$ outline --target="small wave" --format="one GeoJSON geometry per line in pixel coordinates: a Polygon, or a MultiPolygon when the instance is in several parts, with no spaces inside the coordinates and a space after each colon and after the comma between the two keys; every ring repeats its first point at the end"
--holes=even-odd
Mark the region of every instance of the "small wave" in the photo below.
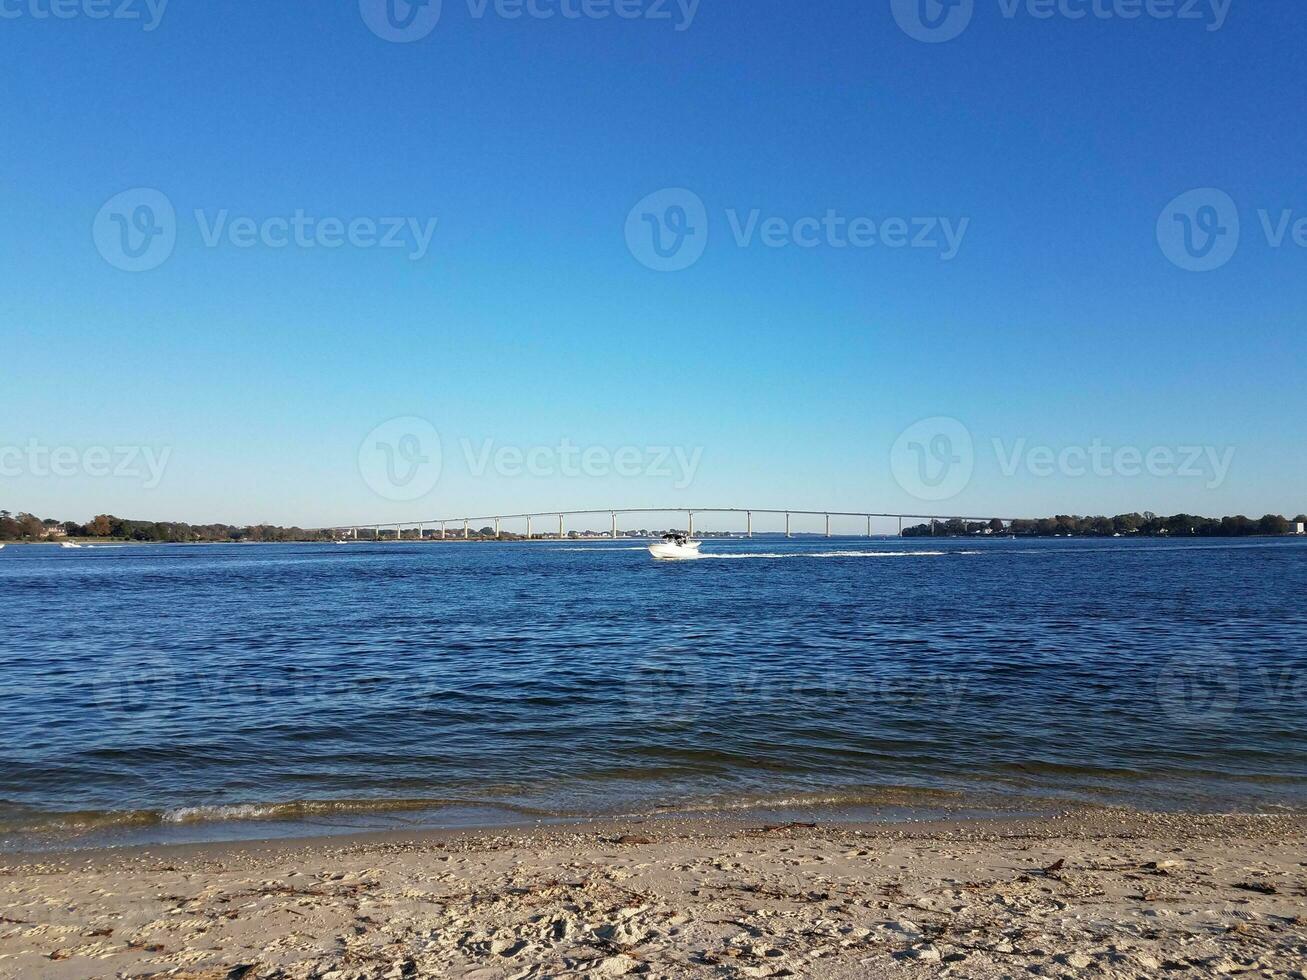
{"type": "Polygon", "coordinates": [[[252,821],[296,821],[331,815],[395,813],[446,810],[461,807],[483,808],[488,806],[530,817],[555,817],[556,812],[497,801],[440,798],[436,799],[364,799],[199,805],[160,809],[49,812],[29,811],[0,820],[0,833],[80,832],[144,826],[252,821]]]}
{"type": "Polygon", "coordinates": [[[976,802],[977,797],[955,790],[939,788],[906,786],[886,786],[839,790],[796,791],[781,795],[764,795],[684,801],[656,807],[650,812],[657,814],[680,813],[718,813],[796,809],[880,807],[962,807],[976,802]]]}
{"type": "MultiPolygon", "coordinates": [[[[262,804],[256,803],[178,807],[162,811],[159,818],[161,823],[187,823],[262,820],[293,820],[326,815],[392,813],[447,809],[464,806],[480,807],[488,805],[487,801],[443,798],[434,799],[397,799],[298,801],[262,804]]],[[[545,815],[547,811],[495,802],[493,806],[529,815],[545,815]]]]}
{"type": "MultiPolygon", "coordinates": [[[[689,561],[701,559],[732,560],[755,559],[759,560],[833,558],[884,558],[935,557],[951,555],[979,555],[985,552],[975,550],[959,551],[929,550],[891,551],[837,550],[833,551],[811,552],[800,551],[790,552],[735,553],[727,552],[702,552],[697,555],[688,555],[678,560],[689,561]]],[[[605,552],[640,552],[648,550],[646,545],[612,547],[590,546],[552,548],[551,551],[588,553],[605,552]]]]}

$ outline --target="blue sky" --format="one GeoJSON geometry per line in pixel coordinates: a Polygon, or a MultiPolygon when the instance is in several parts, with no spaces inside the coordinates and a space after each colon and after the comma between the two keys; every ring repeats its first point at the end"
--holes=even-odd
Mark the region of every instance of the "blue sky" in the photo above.
{"type": "Polygon", "coordinates": [[[1303,348],[1307,258],[1291,223],[1307,216],[1302,9],[1291,2],[1196,3],[1193,18],[1125,17],[1131,0],[1054,7],[977,0],[959,37],[925,44],[901,28],[890,1],[699,3],[696,9],[626,0],[633,18],[558,15],[564,0],[537,0],[549,19],[446,0],[432,31],[398,44],[371,30],[358,3],[168,4],[157,18],[138,0],[139,20],[90,17],[97,0],[68,0],[69,18],[44,17],[49,0],[4,0],[0,22],[3,229],[0,331],[8,357],[0,403],[0,507],[80,520],[102,511],[143,518],[325,524],[586,506],[741,506],[1015,515],[1140,510],[1252,514],[1307,511],[1303,348]],[[646,213],[669,229],[668,201],[702,201],[706,248],[679,272],[650,269],[624,233],[636,202],[670,188],[646,213]],[[1191,272],[1170,259],[1157,227],[1183,227],[1167,206],[1196,187],[1226,194],[1192,220],[1239,218],[1238,247],[1215,268],[1191,272]],[[111,235],[135,214],[109,202],[138,187],[161,194],[175,211],[175,244],[156,268],[125,272],[111,235]],[[439,472],[378,487],[375,428],[394,418],[424,419],[439,437],[439,472]],[[403,219],[405,248],[276,245],[296,212],[314,220],[403,219]],[[813,248],[738,241],[732,228],[753,216],[777,229],[826,215],[872,223],[876,242],[852,248],[817,230],[813,248]],[[894,218],[966,228],[957,248],[891,246],[894,218]],[[95,446],[167,455],[157,481],[121,458],[118,477],[84,459],[95,446]],[[1074,464],[1092,446],[1176,456],[1137,474],[1128,452],[1097,473],[1074,464]],[[656,464],[664,446],[697,461],[691,473],[656,464]],[[563,445],[592,450],[591,466],[569,473],[563,445]],[[58,475],[41,462],[41,449],[77,455],[58,475]],[[1277,247],[1257,213],[1290,223],[1277,247]],[[944,500],[931,473],[945,458],[953,468],[944,500]],[[257,229],[249,248],[228,230],[239,220],[257,229]],[[1059,460],[1048,475],[1028,454],[1045,449],[1059,460]],[[410,232],[436,221],[427,248],[410,232]]]}

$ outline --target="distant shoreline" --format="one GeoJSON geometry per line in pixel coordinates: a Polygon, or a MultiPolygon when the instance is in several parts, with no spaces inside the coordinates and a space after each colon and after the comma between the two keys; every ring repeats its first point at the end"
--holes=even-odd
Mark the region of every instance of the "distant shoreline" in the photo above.
{"type": "MultiPolygon", "coordinates": [[[[168,545],[250,546],[255,545],[380,545],[415,544],[438,545],[507,544],[572,544],[625,542],[642,543],[657,539],[659,535],[620,534],[616,539],[606,534],[562,538],[534,536],[530,538],[506,533],[497,538],[473,535],[466,538],[451,533],[445,538],[428,536],[423,538],[311,538],[287,540],[154,540],[68,537],[55,540],[0,540],[0,546],[60,548],[65,543],[75,545],[77,550],[168,545]]],[[[1040,541],[1062,539],[1084,541],[1304,540],[1307,536],[1297,532],[1235,535],[1211,535],[1131,534],[1121,535],[1012,533],[990,534],[961,533],[911,534],[844,534],[757,532],[751,536],[741,533],[697,533],[696,538],[706,541],[741,541],[758,540],[781,541],[901,541],[919,543],[924,540],[947,541],[1040,541]]]]}
{"type": "MultiPolygon", "coordinates": [[[[644,540],[667,532],[686,533],[683,529],[627,528],[614,536],[600,531],[583,536],[525,535],[501,531],[499,518],[476,518],[487,523],[477,529],[457,527],[464,519],[312,528],[298,526],[203,524],[133,520],[102,514],[83,524],[0,510],[0,542],[104,544],[125,543],[266,543],[384,541],[411,540],[440,542],[555,540],[644,540]]],[[[1307,513],[1291,518],[1269,513],[1255,519],[1240,515],[1213,518],[1180,513],[1168,517],[1148,512],[1109,516],[1061,515],[1036,519],[991,519],[983,521],[966,518],[928,519],[927,523],[899,527],[899,534],[831,534],[828,514],[825,534],[814,532],[787,534],[789,538],[893,539],[898,538],[1119,538],[1142,537],[1186,538],[1283,537],[1307,534],[1307,513]]],[[[781,536],[779,531],[756,535],[734,531],[701,531],[695,536],[707,540],[781,536]]],[[[615,515],[653,512],[616,510],[615,515]]],[[[873,530],[868,516],[867,531],[873,530]]]]}

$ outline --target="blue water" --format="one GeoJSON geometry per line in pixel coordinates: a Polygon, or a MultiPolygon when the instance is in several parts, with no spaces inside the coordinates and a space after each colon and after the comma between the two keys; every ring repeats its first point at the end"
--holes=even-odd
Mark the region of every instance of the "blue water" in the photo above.
{"type": "Polygon", "coordinates": [[[882,541],[762,538],[707,542],[701,562],[654,563],[637,542],[127,547],[76,551],[14,545],[0,552],[2,741],[0,745],[0,838],[8,847],[70,833],[97,840],[170,839],[597,815],[807,805],[890,808],[1096,804],[1207,810],[1254,810],[1307,805],[1307,545],[1299,541],[882,541]]]}

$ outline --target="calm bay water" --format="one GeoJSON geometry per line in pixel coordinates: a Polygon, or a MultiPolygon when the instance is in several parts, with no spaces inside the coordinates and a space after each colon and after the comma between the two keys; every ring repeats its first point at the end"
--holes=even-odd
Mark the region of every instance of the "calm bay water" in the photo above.
{"type": "Polygon", "coordinates": [[[712,557],[694,563],[655,564],[635,542],[420,545],[153,546],[71,550],[17,546],[0,551],[1,636],[0,838],[8,848],[69,839],[107,843],[741,807],[781,809],[813,804],[869,809],[1104,803],[1159,808],[1243,810],[1307,806],[1307,544],[1296,541],[876,541],[765,538],[705,544],[712,557]]]}

